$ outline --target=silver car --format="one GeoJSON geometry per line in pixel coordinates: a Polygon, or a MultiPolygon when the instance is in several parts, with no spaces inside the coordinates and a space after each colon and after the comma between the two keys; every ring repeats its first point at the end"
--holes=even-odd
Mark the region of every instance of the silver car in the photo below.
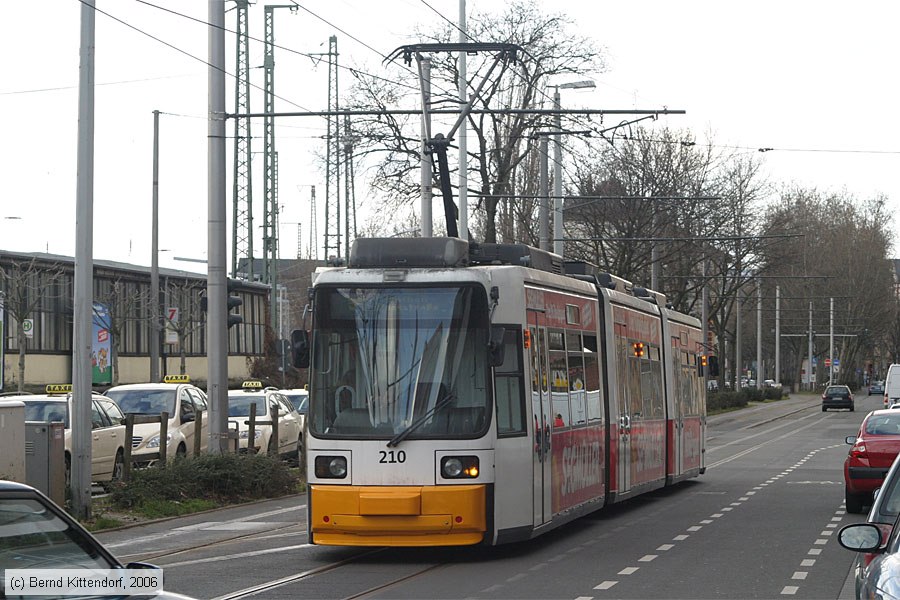
{"type": "MultiPolygon", "coordinates": [[[[881,487],[875,491],[871,509],[865,522],[879,530],[879,541],[890,540],[896,528],[895,524],[900,514],[900,460],[895,459],[885,478],[881,487]]],[[[883,553],[886,549],[886,545],[882,543],[877,551],[858,552],[853,567],[857,597],[869,597],[864,592],[871,589],[871,581],[874,569],[881,573],[881,567],[872,565],[883,563],[883,553]]],[[[860,534],[853,529],[848,535],[856,535],[860,534]]],[[[864,532],[870,536],[872,532],[864,532]]]]}

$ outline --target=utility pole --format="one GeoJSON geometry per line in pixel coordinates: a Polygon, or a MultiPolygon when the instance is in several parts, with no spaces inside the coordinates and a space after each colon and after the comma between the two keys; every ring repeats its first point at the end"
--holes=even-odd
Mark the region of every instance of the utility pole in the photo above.
{"type": "Polygon", "coordinates": [[[741,298],[741,290],[739,286],[736,291],[735,312],[735,326],[736,330],[735,337],[735,384],[734,391],[741,391],[742,363],[742,349],[741,298]]]}
{"type": "Polygon", "coordinates": [[[316,210],[316,188],[314,184],[311,188],[310,213],[309,253],[308,258],[318,261],[317,219],[316,210]]]}
{"type": "MultiPolygon", "coordinates": [[[[457,139],[459,154],[458,190],[459,200],[459,235],[462,240],[468,240],[467,213],[468,215],[467,200],[467,123],[464,118],[458,130],[457,139]]],[[[457,56],[459,77],[458,86],[461,113],[468,109],[467,82],[467,65],[466,52],[460,51],[457,56]]],[[[466,14],[466,0],[459,0],[459,33],[458,40],[460,44],[468,42],[466,14]]]]}
{"type": "Polygon", "coordinates": [[[539,246],[541,250],[550,251],[550,227],[548,187],[548,144],[546,135],[540,135],[539,140],[540,185],[539,190],[540,197],[539,222],[540,229],[539,246]]]}
{"type": "Polygon", "coordinates": [[[782,380],[780,366],[780,286],[776,284],[775,325],[775,371],[774,378],[779,384],[782,380]]]}
{"type": "Polygon", "coordinates": [[[161,334],[160,321],[159,253],[158,232],[158,226],[159,200],[158,196],[159,180],[159,110],[153,110],[153,143],[152,176],[152,234],[151,267],[150,328],[150,382],[161,382],[159,370],[160,364],[160,338],[161,334]]]}
{"type": "Polygon", "coordinates": [[[764,376],[764,371],[762,363],[762,295],[761,280],[757,278],[757,360],[756,385],[757,389],[761,389],[764,376]]]}
{"type": "Polygon", "coordinates": [[[72,449],[70,487],[73,513],[76,518],[83,520],[91,517],[91,486],[92,444],[91,440],[92,408],[92,366],[91,362],[93,306],[93,244],[94,140],[95,30],[95,0],[84,0],[81,6],[79,76],[76,198],[76,249],[74,273],[73,353],[72,377],[73,387],[71,429],[72,427],[72,449]]]}
{"type": "Polygon", "coordinates": [[[830,297],[830,317],[829,340],[829,373],[828,382],[830,386],[833,382],[834,362],[834,298],[830,297]]]}
{"type": "Polygon", "coordinates": [[[431,56],[421,56],[417,62],[421,81],[421,92],[422,112],[421,129],[422,139],[420,159],[421,228],[421,235],[426,238],[433,236],[432,194],[432,181],[433,183],[431,157],[428,151],[428,141],[431,135],[430,111],[431,93],[431,56]]]}
{"type": "Polygon", "coordinates": [[[562,193],[562,167],[561,130],[561,116],[558,112],[561,106],[559,86],[555,86],[553,101],[553,108],[557,111],[552,118],[555,132],[554,139],[554,157],[553,206],[553,235],[554,241],[553,245],[554,253],[563,256],[564,252],[563,204],[562,193]]]}
{"type": "MultiPolygon", "coordinates": [[[[232,277],[238,278],[242,258],[246,261],[243,277],[250,281],[254,279],[253,225],[251,149],[251,119],[234,119],[233,195],[232,246],[232,277]]],[[[235,0],[237,20],[236,28],[235,111],[240,114],[250,113],[250,101],[248,0],[235,0]]]]}
{"type": "MultiPolygon", "coordinates": [[[[702,266],[702,273],[703,285],[701,295],[701,335],[703,347],[702,351],[705,356],[709,357],[711,348],[709,344],[708,325],[708,319],[709,293],[708,289],[709,285],[707,277],[709,259],[704,255],[702,266]]],[[[703,385],[706,385],[705,380],[708,379],[708,371],[704,371],[703,385]]]]}
{"type": "Polygon", "coordinates": [[[809,390],[815,390],[815,382],[813,378],[813,302],[809,301],[809,318],[808,341],[808,376],[809,390]]]}
{"type": "Polygon", "coordinates": [[[345,205],[344,209],[345,219],[345,259],[349,265],[351,235],[354,240],[357,234],[355,192],[353,163],[354,145],[357,139],[351,132],[350,119],[349,115],[344,115],[344,121],[343,152],[345,163],[344,173],[345,177],[344,189],[345,193],[345,205]]]}
{"type": "Polygon", "coordinates": [[[228,346],[226,309],[227,269],[226,244],[226,185],[225,66],[225,11],[224,2],[210,2],[208,9],[208,65],[208,209],[207,344],[208,373],[207,390],[209,409],[209,453],[224,454],[229,452],[227,433],[228,402],[227,393],[228,386],[227,353],[228,346]]]}

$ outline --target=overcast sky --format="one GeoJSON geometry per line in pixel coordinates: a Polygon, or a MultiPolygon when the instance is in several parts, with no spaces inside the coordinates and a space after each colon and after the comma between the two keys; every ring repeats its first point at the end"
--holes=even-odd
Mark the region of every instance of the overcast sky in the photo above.
{"type": "MultiPolygon", "coordinates": [[[[845,191],[861,199],[883,193],[894,210],[900,201],[900,127],[896,62],[900,54],[900,4],[886,0],[861,3],[759,0],[755,2],[554,0],[543,3],[544,10],[572,17],[575,31],[590,37],[606,51],[607,72],[596,74],[594,91],[564,90],[565,107],[683,109],[688,114],[661,118],[658,125],[692,129],[700,138],[711,130],[718,145],[774,149],[763,154],[766,175],[774,182],[845,191]]],[[[207,229],[207,27],[207,3],[199,0],[97,0],[96,35],[96,106],[94,209],[94,258],[150,265],[152,110],[161,110],[160,194],[162,267],[202,271],[203,264],[173,260],[177,257],[206,259],[207,229]]],[[[40,3],[4,1],[4,34],[0,39],[4,65],[0,91],[3,121],[0,160],[3,182],[0,212],[0,249],[74,254],[80,1],[44,0],[40,3]]],[[[333,0],[301,3],[305,10],[275,12],[276,44],[306,54],[328,52],[328,36],[337,35],[341,63],[391,78],[379,55],[418,40],[411,37],[415,25],[437,28],[458,19],[459,0],[333,0]]],[[[310,187],[317,186],[319,219],[324,214],[324,179],[314,155],[323,150],[324,119],[306,118],[277,122],[281,210],[281,257],[292,258],[309,241],[310,187]]],[[[276,50],[276,110],[325,110],[327,102],[327,66],[299,54],[276,50]]],[[[251,35],[263,39],[263,2],[250,8],[251,35]]],[[[504,4],[496,0],[467,0],[468,11],[498,11],[504,4]]],[[[234,73],[233,35],[227,36],[227,71],[234,73]]],[[[262,65],[262,43],[252,42],[251,64],[262,65]]],[[[231,148],[228,144],[228,214],[231,218],[231,148]]],[[[262,151],[262,123],[254,123],[255,150],[262,151]]],[[[226,27],[234,30],[234,2],[227,2],[226,27]]],[[[254,159],[254,179],[262,181],[262,154],[254,159]]],[[[233,79],[227,79],[227,110],[233,110],[233,79]]],[[[251,109],[262,111],[262,93],[256,90],[251,109]]],[[[253,69],[253,84],[262,86],[262,69],[253,69]]],[[[343,70],[339,77],[343,91],[352,78],[343,70]]],[[[357,198],[364,197],[365,180],[357,181],[357,198]]],[[[261,211],[262,191],[253,200],[261,211]]]]}

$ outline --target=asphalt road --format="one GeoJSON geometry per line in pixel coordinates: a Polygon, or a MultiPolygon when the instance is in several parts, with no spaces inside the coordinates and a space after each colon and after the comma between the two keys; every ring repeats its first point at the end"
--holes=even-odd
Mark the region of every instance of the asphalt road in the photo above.
{"type": "Polygon", "coordinates": [[[848,449],[843,437],[854,434],[867,411],[880,407],[881,398],[858,395],[856,412],[821,412],[818,397],[805,396],[709,418],[707,472],[700,478],[599,511],[530,542],[495,548],[429,549],[376,549],[331,548],[307,545],[304,495],[229,508],[97,535],[123,560],[146,560],[164,567],[166,589],[201,598],[568,598],[853,598],[848,578],[853,555],[839,546],[834,537],[841,526],[864,519],[844,512],[842,465],[848,449]]]}

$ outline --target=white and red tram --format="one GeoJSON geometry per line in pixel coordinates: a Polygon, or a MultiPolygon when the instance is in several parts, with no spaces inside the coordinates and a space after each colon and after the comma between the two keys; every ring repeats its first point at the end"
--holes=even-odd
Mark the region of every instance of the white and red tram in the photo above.
{"type": "Polygon", "coordinates": [[[294,332],[295,365],[311,367],[307,449],[309,540],[315,544],[365,546],[437,546],[505,543],[528,539],[603,506],[698,475],[704,471],[706,405],[699,320],[666,308],[664,297],[608,275],[592,273],[582,265],[563,265],[557,256],[522,245],[472,244],[454,238],[358,239],[348,267],[321,269],[312,282],[312,333],[294,332]]]}

